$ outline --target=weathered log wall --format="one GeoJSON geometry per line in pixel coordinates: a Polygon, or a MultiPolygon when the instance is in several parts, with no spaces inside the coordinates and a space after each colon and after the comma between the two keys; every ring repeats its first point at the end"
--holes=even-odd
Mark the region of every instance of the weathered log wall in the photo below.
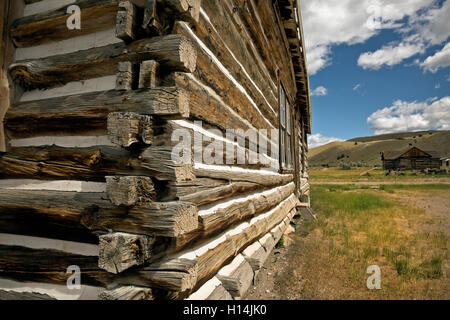
{"type": "Polygon", "coordinates": [[[7,64],[13,94],[4,121],[8,152],[0,154],[0,281],[42,283],[42,288],[66,286],[68,266],[77,265],[81,271],[82,283],[104,299],[126,299],[241,298],[300,205],[308,205],[307,144],[306,135],[309,131],[308,106],[302,92],[307,88],[306,70],[299,64],[298,34],[287,34],[287,28],[291,27],[296,1],[284,1],[279,7],[271,2],[230,0],[217,1],[183,0],[66,0],[57,5],[53,0],[27,1],[21,17],[10,22],[9,35],[17,48],[14,60],[7,64]],[[293,106],[295,170],[282,171],[273,145],[259,145],[260,151],[267,151],[264,162],[250,163],[254,145],[247,139],[228,140],[224,133],[228,129],[279,129],[279,88],[281,81],[293,106]],[[230,159],[220,157],[221,164],[207,163],[193,151],[182,164],[173,159],[172,152],[179,142],[171,139],[179,129],[202,140],[202,151],[213,141],[225,149],[228,144],[244,154],[245,164],[239,161],[237,153],[230,159]],[[67,8],[71,3],[81,7],[81,30],[66,30],[67,8]]]}

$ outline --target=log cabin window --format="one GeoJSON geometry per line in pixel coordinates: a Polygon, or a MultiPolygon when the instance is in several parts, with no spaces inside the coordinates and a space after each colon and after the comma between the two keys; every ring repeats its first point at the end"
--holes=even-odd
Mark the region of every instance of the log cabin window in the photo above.
{"type": "Polygon", "coordinates": [[[292,143],[292,133],[291,110],[291,105],[287,97],[284,87],[280,84],[280,94],[279,98],[280,108],[280,147],[280,164],[281,170],[291,170],[293,166],[292,143]]]}

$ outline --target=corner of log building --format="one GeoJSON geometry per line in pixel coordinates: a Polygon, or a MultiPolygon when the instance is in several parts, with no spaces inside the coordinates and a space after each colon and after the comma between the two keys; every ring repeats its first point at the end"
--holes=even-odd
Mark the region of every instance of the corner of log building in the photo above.
{"type": "Polygon", "coordinates": [[[297,0],[259,1],[154,0],[130,1],[106,0],[7,0],[0,3],[1,68],[0,84],[0,281],[2,296],[59,299],[64,295],[68,278],[80,270],[83,289],[73,295],[74,299],[138,300],[145,299],[241,299],[299,207],[309,207],[307,134],[311,132],[311,113],[308,78],[299,4],[297,0]],[[68,30],[69,5],[80,7],[81,29],[68,30]],[[173,158],[180,145],[180,136],[189,146],[182,151],[183,162],[173,158]],[[254,140],[244,133],[250,131],[271,133],[254,140]],[[217,151],[231,147],[237,150],[222,157],[217,151]],[[234,138],[226,134],[228,129],[239,131],[234,138]],[[256,151],[259,161],[252,161],[256,151]],[[214,163],[205,160],[208,154],[214,163]]]}

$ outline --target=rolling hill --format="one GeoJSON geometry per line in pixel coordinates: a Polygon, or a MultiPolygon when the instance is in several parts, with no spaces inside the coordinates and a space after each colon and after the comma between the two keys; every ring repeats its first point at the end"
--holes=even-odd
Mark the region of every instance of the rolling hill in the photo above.
{"type": "Polygon", "coordinates": [[[437,151],[442,157],[450,155],[450,131],[423,131],[421,132],[411,132],[356,138],[346,141],[329,143],[329,144],[310,149],[309,152],[309,163],[312,165],[324,165],[322,164],[337,165],[340,163],[363,163],[369,165],[381,164],[381,152],[387,151],[406,150],[412,146],[416,146],[421,149],[437,151]]]}

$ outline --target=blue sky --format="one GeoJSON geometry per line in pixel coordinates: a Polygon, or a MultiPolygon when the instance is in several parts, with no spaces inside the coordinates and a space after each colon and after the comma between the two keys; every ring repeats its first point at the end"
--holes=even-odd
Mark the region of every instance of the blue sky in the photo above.
{"type": "Polygon", "coordinates": [[[301,4],[312,95],[312,116],[313,134],[308,138],[312,147],[340,139],[345,140],[360,136],[366,136],[385,133],[437,129],[450,129],[450,46],[449,42],[450,30],[450,0],[303,0],[301,4]]]}

